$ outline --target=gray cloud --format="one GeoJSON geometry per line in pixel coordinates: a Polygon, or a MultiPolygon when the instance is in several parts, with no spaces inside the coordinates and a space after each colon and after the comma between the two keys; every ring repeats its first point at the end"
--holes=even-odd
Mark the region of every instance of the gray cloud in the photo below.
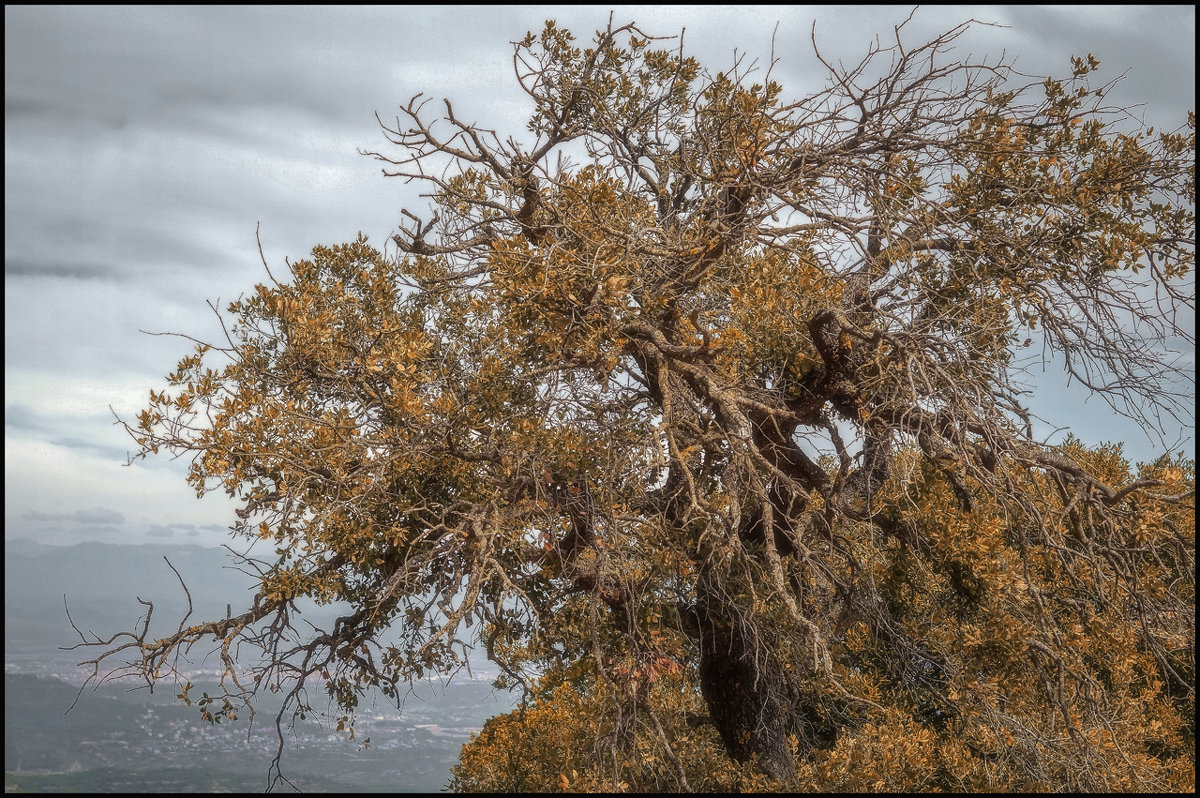
{"type": "Polygon", "coordinates": [[[6,278],[36,277],[43,278],[57,278],[73,280],[108,280],[124,278],[123,270],[110,264],[96,263],[57,263],[51,262],[33,263],[26,261],[5,259],[4,272],[6,278]]]}
{"type": "Polygon", "coordinates": [[[22,98],[6,96],[4,104],[6,123],[16,122],[21,117],[29,116],[38,117],[50,115],[59,110],[63,106],[33,98],[22,98]]]}
{"type": "Polygon", "coordinates": [[[1162,124],[1178,125],[1184,122],[1184,111],[1194,108],[1195,8],[1187,6],[1118,5],[1114,6],[1005,6],[1005,16],[1022,43],[1018,63],[1061,74],[1067,71],[1067,56],[1094,54],[1102,63],[1102,75],[1108,78],[1124,77],[1109,98],[1116,103],[1126,105],[1149,103],[1149,113],[1162,124]]]}
{"type": "Polygon", "coordinates": [[[126,462],[130,453],[130,447],[123,448],[87,438],[73,437],[58,437],[48,440],[52,444],[65,448],[94,454],[114,462],[126,462]]]}
{"type": "Polygon", "coordinates": [[[111,540],[119,538],[124,534],[125,530],[119,527],[108,525],[86,525],[69,532],[70,536],[79,541],[106,540],[111,540]]]}
{"type": "Polygon", "coordinates": [[[5,405],[5,426],[25,430],[42,430],[44,427],[37,415],[29,406],[18,403],[10,403],[5,405]]]}
{"type": "Polygon", "coordinates": [[[125,523],[125,516],[117,511],[105,508],[96,507],[91,510],[78,510],[71,513],[59,514],[48,514],[35,511],[27,511],[20,517],[23,521],[40,524],[51,523],[69,522],[92,525],[109,525],[125,523]]]}
{"type": "Polygon", "coordinates": [[[367,120],[375,110],[385,111],[406,98],[390,94],[387,77],[396,62],[435,65],[453,79],[476,63],[491,67],[508,54],[507,37],[496,37],[495,11],[487,25],[457,9],[430,8],[418,15],[397,9],[302,9],[281,7],[116,9],[82,8],[6,9],[7,29],[21,31],[21,36],[6,36],[6,71],[16,90],[8,93],[14,102],[26,104],[46,95],[62,99],[47,106],[67,119],[87,117],[113,124],[149,124],[191,131],[211,125],[210,113],[262,108],[264,104],[297,109],[329,124],[344,125],[357,118],[367,120]],[[454,46],[449,48],[444,34],[453,31],[454,46]]]}
{"type": "Polygon", "coordinates": [[[113,417],[105,406],[97,406],[94,413],[84,416],[41,413],[28,405],[18,402],[11,402],[5,405],[5,427],[19,433],[29,434],[55,446],[94,454],[111,461],[124,461],[128,456],[127,437],[112,427],[113,417]],[[100,423],[109,423],[108,435],[96,436],[93,428],[100,423]]]}
{"type": "Polygon", "coordinates": [[[178,534],[187,537],[200,537],[202,530],[211,531],[226,532],[226,528],[213,525],[198,525],[191,523],[152,524],[148,524],[146,535],[151,537],[162,538],[169,538],[174,537],[178,534]]]}

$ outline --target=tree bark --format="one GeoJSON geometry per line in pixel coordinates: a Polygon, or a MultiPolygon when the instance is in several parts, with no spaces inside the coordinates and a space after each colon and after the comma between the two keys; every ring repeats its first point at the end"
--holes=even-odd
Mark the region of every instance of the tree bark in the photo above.
{"type": "Polygon", "coordinates": [[[795,709],[792,705],[792,692],[784,669],[764,631],[721,596],[717,587],[702,590],[696,606],[680,608],[685,631],[699,642],[700,657],[699,676],[702,695],[709,710],[709,716],[731,757],[738,762],[753,761],[770,777],[786,784],[794,783],[796,776],[793,757],[788,744],[788,732],[795,709]]]}

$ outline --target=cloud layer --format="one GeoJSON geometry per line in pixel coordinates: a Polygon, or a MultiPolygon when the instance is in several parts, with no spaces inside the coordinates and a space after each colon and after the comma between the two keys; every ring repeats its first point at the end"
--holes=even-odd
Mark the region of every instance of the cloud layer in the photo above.
{"type": "MultiPolygon", "coordinates": [[[[228,302],[263,278],[255,232],[260,221],[263,250],[271,263],[304,256],[314,244],[351,240],[360,230],[382,243],[399,223],[401,207],[424,208],[413,187],[379,177],[379,165],[358,152],[383,146],[374,113],[386,119],[415,93],[452,97],[461,116],[521,138],[526,101],[511,77],[511,44],[551,16],[584,38],[608,21],[608,10],[595,7],[222,8],[216,7],[5,7],[5,205],[6,537],[33,535],[44,542],[160,538],[219,543],[232,509],[220,495],[198,503],[182,478],[184,463],[155,462],[123,467],[128,443],[108,407],[128,417],[189,346],[179,339],[141,333],[172,331],[213,339],[220,329],[205,300],[228,302]]],[[[980,27],[959,42],[961,52],[1016,55],[1027,72],[1063,71],[1068,54],[1094,52],[1117,74],[1130,70],[1110,99],[1117,103],[1148,102],[1145,113],[1160,124],[1177,123],[1194,96],[1194,9],[1184,7],[1061,8],[987,6],[921,9],[909,25],[916,40],[971,16],[1012,27],[980,27]]],[[[763,66],[778,57],[774,75],[794,95],[820,88],[810,35],[830,58],[857,59],[875,34],[887,39],[909,11],[890,7],[641,7],[616,8],[614,20],[636,19],[648,32],[672,35],[685,28],[684,46],[714,70],[728,67],[736,50],[763,66]]]]}

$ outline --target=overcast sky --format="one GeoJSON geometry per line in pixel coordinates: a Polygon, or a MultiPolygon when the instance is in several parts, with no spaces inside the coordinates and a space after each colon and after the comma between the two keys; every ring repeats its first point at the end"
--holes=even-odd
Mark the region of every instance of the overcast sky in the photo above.
{"type": "MultiPolygon", "coordinates": [[[[379,245],[399,226],[401,207],[424,208],[412,187],[381,177],[380,165],[357,151],[385,147],[374,114],[388,118],[417,91],[454,100],[458,115],[521,137],[526,107],[511,75],[511,43],[552,17],[584,38],[608,20],[608,7],[183,8],[5,7],[5,535],[64,545],[81,541],[222,543],[233,507],[220,495],[197,501],[183,479],[184,464],[163,457],[124,468],[129,443],[108,408],[130,418],[189,346],[182,340],[140,333],[174,331],[212,339],[216,324],[205,300],[227,302],[265,278],[254,241],[257,223],[269,263],[304,257],[314,244],[347,242],[361,230],[379,245]]],[[[1189,7],[1079,6],[1063,7],[941,6],[920,9],[911,26],[914,43],[972,17],[1010,27],[980,27],[960,43],[959,52],[997,56],[1004,50],[1029,74],[1064,73],[1069,54],[1093,53],[1103,61],[1103,77],[1127,76],[1110,99],[1121,104],[1143,103],[1147,120],[1173,129],[1195,105],[1195,10],[1189,7]]],[[[823,52],[857,62],[875,33],[885,36],[908,14],[908,7],[637,7],[615,8],[615,22],[636,21],[649,33],[674,34],[686,27],[685,48],[715,71],[729,66],[735,49],[765,61],[775,30],[776,77],[794,97],[819,87],[820,76],[807,43],[813,19],[823,52]]],[[[1087,403],[1048,376],[1034,406],[1089,441],[1124,440],[1134,460],[1155,455],[1151,442],[1099,402],[1087,403]]]]}

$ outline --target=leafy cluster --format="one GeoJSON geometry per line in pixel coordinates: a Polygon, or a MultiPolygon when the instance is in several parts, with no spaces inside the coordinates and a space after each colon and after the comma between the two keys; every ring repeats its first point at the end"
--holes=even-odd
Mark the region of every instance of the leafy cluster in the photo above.
{"type": "MultiPolygon", "coordinates": [[[[847,570],[840,576],[856,595],[885,602],[888,625],[880,624],[881,613],[830,597],[809,606],[836,614],[831,644],[835,681],[808,684],[806,727],[789,739],[798,790],[827,792],[1026,791],[1102,789],[1107,791],[1188,790],[1194,781],[1194,615],[1179,608],[1193,606],[1194,508],[1131,500],[1119,528],[1073,516],[1072,498],[1041,473],[1019,476],[1045,516],[1057,519],[1046,531],[1008,516],[992,502],[969,516],[958,507],[949,484],[910,455],[912,474],[885,487],[891,502],[923,537],[920,548],[906,546],[864,527],[841,529],[828,549],[846,548],[828,559],[847,570]],[[1106,552],[1100,563],[1087,557],[1088,550],[1106,552]],[[816,749],[804,756],[805,733],[816,749]]],[[[544,675],[527,706],[491,721],[464,749],[452,786],[461,791],[655,790],[750,791],[773,787],[762,775],[730,761],[713,726],[695,722],[704,715],[694,662],[683,668],[661,657],[640,667],[595,668],[589,665],[544,675]],[[619,696],[641,693],[632,706],[619,696]]],[[[1123,487],[1136,481],[1118,447],[1087,448],[1070,441],[1063,449],[1123,487]]],[[[1195,488],[1191,462],[1163,459],[1137,472],[1180,494],[1195,488]]],[[[684,663],[692,656],[683,638],[667,648],[684,663]]],[[[810,576],[804,587],[810,595],[819,592],[821,579],[810,576]]]]}

